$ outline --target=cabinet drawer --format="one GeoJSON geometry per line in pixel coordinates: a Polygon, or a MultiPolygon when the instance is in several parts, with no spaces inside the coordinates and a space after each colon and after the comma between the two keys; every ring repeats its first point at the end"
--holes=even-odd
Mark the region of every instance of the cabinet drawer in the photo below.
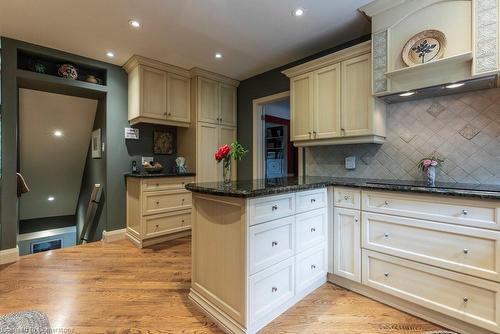
{"type": "Polygon", "coordinates": [[[266,223],[253,226],[249,228],[249,273],[253,274],[272,265],[277,263],[294,255],[295,251],[295,239],[294,216],[285,218],[266,223]]]}
{"type": "Polygon", "coordinates": [[[275,196],[252,199],[249,204],[250,208],[250,217],[249,226],[272,220],[293,215],[295,212],[295,194],[291,193],[289,194],[279,195],[275,196]]]}
{"type": "Polygon", "coordinates": [[[313,283],[323,277],[326,279],[326,269],[327,257],[325,244],[319,244],[319,246],[308,250],[296,256],[296,293],[298,294],[309,287],[313,283]]]}
{"type": "Polygon", "coordinates": [[[366,250],[363,250],[363,284],[417,304],[476,325],[496,332],[500,330],[499,322],[500,314],[500,285],[492,282],[402,259],[366,250]]]}
{"type": "Polygon", "coordinates": [[[323,209],[319,209],[309,212],[297,215],[295,219],[296,237],[297,242],[296,245],[298,253],[326,241],[327,231],[327,208],[323,209]]]}
{"type": "Polygon", "coordinates": [[[168,233],[171,233],[183,230],[189,228],[191,225],[191,211],[185,211],[184,212],[168,213],[168,214],[149,216],[144,218],[145,224],[145,237],[153,237],[168,233]]]}
{"type": "Polygon", "coordinates": [[[405,258],[488,279],[500,281],[500,258],[495,254],[500,254],[500,232],[413,219],[369,213],[364,213],[362,219],[362,229],[363,233],[362,246],[365,248],[405,258]]]}
{"type": "Polygon", "coordinates": [[[326,207],[327,203],[327,193],[326,188],[324,189],[305,191],[296,193],[296,209],[297,213],[304,212],[319,208],[326,207]]]}
{"type": "Polygon", "coordinates": [[[351,209],[360,210],[361,208],[361,192],[359,189],[342,187],[334,187],[334,206],[351,209]]]}
{"type": "Polygon", "coordinates": [[[144,194],[143,205],[143,215],[147,215],[170,211],[183,209],[187,209],[191,208],[192,204],[192,195],[189,191],[180,190],[178,191],[149,192],[144,194]]]}
{"type": "Polygon", "coordinates": [[[294,259],[290,258],[281,262],[274,266],[249,277],[249,324],[267,316],[277,308],[285,303],[294,297],[294,259]]]}
{"type": "Polygon", "coordinates": [[[194,179],[191,177],[178,177],[170,178],[161,178],[143,179],[143,191],[154,191],[169,190],[184,189],[185,185],[188,183],[194,182],[194,179]]]}
{"type": "Polygon", "coordinates": [[[493,229],[500,229],[500,201],[477,199],[450,198],[437,195],[405,194],[393,192],[363,191],[362,198],[362,210],[367,211],[435,221],[493,229]]]}

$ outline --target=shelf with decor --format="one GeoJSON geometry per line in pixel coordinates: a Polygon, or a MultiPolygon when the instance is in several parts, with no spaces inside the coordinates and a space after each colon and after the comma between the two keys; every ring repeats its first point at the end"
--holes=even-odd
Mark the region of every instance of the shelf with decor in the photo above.
{"type": "Polygon", "coordinates": [[[19,50],[17,56],[17,66],[18,70],[34,73],[37,75],[49,76],[59,78],[63,80],[84,82],[93,85],[102,86],[106,86],[106,70],[99,68],[95,68],[68,61],[63,59],[50,57],[21,50],[19,50]]]}

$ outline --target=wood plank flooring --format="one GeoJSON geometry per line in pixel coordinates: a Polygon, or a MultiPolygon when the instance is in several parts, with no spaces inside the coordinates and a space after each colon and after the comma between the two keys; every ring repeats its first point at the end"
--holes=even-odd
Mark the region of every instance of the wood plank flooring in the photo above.
{"type": "MultiPolygon", "coordinates": [[[[198,333],[222,333],[213,322],[199,311],[188,299],[191,263],[190,254],[190,238],[184,238],[141,250],[126,241],[104,244],[100,242],[27,256],[15,264],[0,266],[0,314],[26,310],[38,310],[47,313],[53,328],[69,329],[68,333],[198,333]]],[[[300,302],[260,332],[268,334],[289,333],[381,334],[416,333],[440,329],[434,325],[354,293],[328,283],[300,302]]]]}

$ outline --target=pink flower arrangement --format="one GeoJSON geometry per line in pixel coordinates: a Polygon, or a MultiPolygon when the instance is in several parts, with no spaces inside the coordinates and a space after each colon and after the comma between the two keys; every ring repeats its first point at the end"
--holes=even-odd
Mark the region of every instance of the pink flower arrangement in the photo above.
{"type": "Polygon", "coordinates": [[[443,160],[439,158],[435,155],[432,156],[427,158],[422,159],[419,163],[418,167],[423,171],[425,171],[430,167],[440,167],[444,160],[443,160]]]}
{"type": "Polygon", "coordinates": [[[215,152],[215,158],[217,162],[220,162],[221,160],[229,158],[229,155],[231,151],[230,146],[226,144],[222,146],[215,152]]]}

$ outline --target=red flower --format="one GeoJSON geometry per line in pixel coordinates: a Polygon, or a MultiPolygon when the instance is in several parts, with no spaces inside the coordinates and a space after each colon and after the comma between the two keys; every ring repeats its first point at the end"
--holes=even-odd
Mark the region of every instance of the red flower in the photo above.
{"type": "Polygon", "coordinates": [[[230,148],[229,145],[226,144],[222,146],[215,152],[215,159],[219,162],[223,159],[227,158],[230,152],[230,148]]]}

